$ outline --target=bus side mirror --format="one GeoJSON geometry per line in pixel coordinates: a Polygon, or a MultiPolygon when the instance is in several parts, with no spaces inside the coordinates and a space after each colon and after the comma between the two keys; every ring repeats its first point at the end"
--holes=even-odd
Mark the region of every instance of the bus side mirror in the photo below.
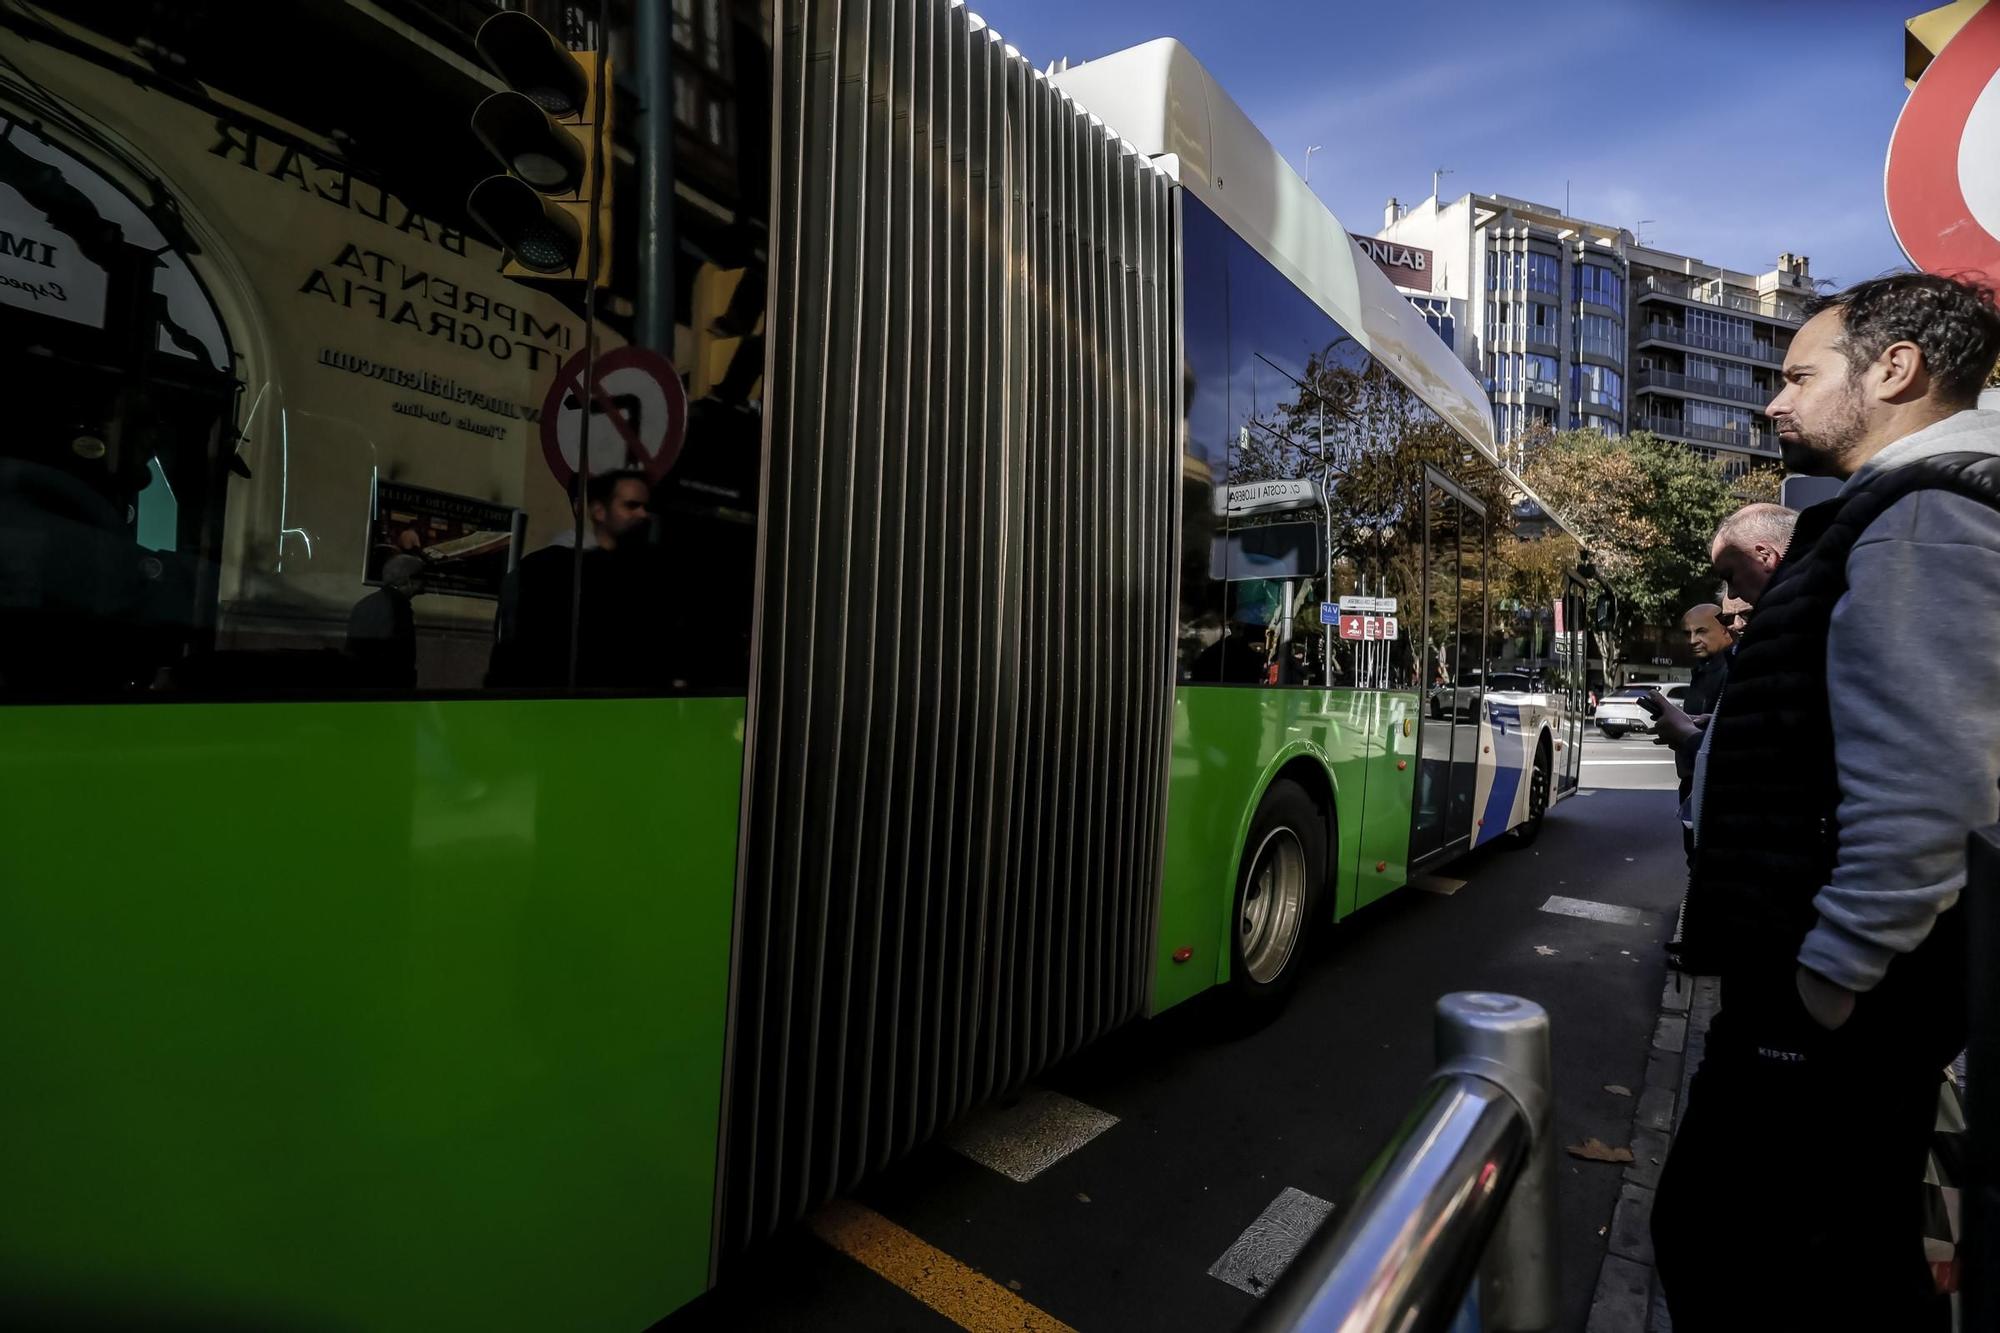
{"type": "Polygon", "coordinates": [[[1609,592],[1601,591],[1593,601],[1591,611],[1591,621],[1593,629],[1600,631],[1612,630],[1615,617],[1615,601],[1609,592]]]}

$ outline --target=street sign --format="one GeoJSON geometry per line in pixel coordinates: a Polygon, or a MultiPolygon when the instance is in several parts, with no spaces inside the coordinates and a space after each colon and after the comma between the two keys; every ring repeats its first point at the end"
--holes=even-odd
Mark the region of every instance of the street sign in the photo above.
{"type": "Polygon", "coordinates": [[[1339,609],[1337,603],[1327,602],[1320,602],[1320,624],[1329,626],[1339,624],[1339,609]]]}
{"type": "Polygon", "coordinates": [[[1339,618],[1340,637],[1344,640],[1361,640],[1364,636],[1364,622],[1366,618],[1360,615],[1342,614],[1339,618]]]}
{"type": "Polygon", "coordinates": [[[545,460],[559,484],[568,489],[586,457],[590,475],[629,469],[642,470],[655,484],[673,468],[684,442],[688,410],[685,389],[669,359],[642,347],[626,346],[598,352],[587,412],[582,391],[586,355],[578,353],[562,366],[544,399],[539,432],[545,460]]]}
{"type": "Polygon", "coordinates": [[[1383,636],[1382,631],[1383,625],[1382,618],[1374,616],[1363,617],[1363,640],[1368,641],[1379,641],[1383,636]]]}
{"type": "Polygon", "coordinates": [[[1396,640],[1399,636],[1399,629],[1397,617],[1391,616],[1383,618],[1383,632],[1381,637],[1385,640],[1396,640]]]}
{"type": "Polygon", "coordinates": [[[1915,267],[1939,273],[1983,272],[1989,281],[2000,280],[2000,3],[1990,3],[1973,13],[1925,69],[1901,112],[1891,138],[1885,174],[1885,199],[1893,233],[1915,267]]]}
{"type": "Polygon", "coordinates": [[[1319,484],[1311,479],[1278,479],[1229,486],[1217,494],[1219,512],[1239,516],[1316,507],[1321,504],[1319,484]]]}

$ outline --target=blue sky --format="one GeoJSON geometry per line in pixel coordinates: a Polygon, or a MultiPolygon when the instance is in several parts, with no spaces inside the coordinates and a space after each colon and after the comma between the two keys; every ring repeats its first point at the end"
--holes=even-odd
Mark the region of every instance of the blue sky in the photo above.
{"type": "Polygon", "coordinates": [[[1474,3],[1470,0],[1207,0],[967,0],[970,6],[1039,68],[1064,55],[1074,62],[1163,35],[1183,40],[1296,167],[1313,143],[1312,186],[1352,231],[1376,231],[1389,194],[1413,204],[1430,196],[1432,167],[1450,168],[1442,190],[1447,201],[1470,191],[1505,193],[1561,207],[1567,180],[1573,215],[1632,228],[1644,218],[1646,242],[1753,273],[1771,268],[1781,250],[1810,255],[1814,277],[1850,282],[1905,264],[1886,222],[1882,199],[1883,158],[1902,100],[1903,19],[1926,7],[1923,0],[1626,0],[1599,5],[1474,3]]]}

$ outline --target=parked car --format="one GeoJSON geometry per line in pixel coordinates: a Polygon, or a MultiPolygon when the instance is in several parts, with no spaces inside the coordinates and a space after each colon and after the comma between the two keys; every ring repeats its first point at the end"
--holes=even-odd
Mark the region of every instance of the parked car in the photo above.
{"type": "Polygon", "coordinates": [[[1654,729],[1654,720],[1638,703],[1639,699],[1654,689],[1660,689],[1671,703],[1680,704],[1688,688],[1686,683],[1634,685],[1613,691],[1600,700],[1595,713],[1595,723],[1606,738],[1617,739],[1629,733],[1651,733],[1654,729]]]}

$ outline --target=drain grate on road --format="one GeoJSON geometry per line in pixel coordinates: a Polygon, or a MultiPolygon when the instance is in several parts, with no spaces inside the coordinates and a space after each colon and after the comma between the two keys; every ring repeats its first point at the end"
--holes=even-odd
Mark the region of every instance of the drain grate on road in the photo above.
{"type": "Polygon", "coordinates": [[[1208,1271],[1210,1276],[1260,1298],[1277,1280],[1332,1211],[1332,1203],[1291,1187],[1285,1188],[1208,1271]]]}

